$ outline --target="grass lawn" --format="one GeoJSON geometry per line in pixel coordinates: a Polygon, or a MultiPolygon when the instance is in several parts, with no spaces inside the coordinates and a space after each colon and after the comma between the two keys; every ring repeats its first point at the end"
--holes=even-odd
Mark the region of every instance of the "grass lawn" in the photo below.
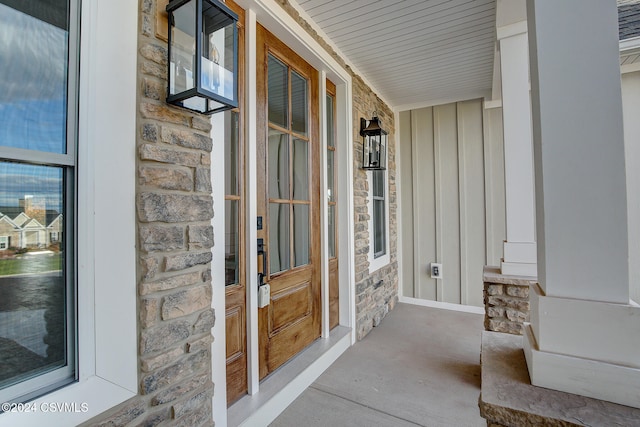
{"type": "Polygon", "coordinates": [[[0,276],[12,275],[28,273],[40,273],[50,271],[62,270],[62,262],[63,258],[61,253],[56,253],[52,255],[47,255],[29,256],[13,259],[0,259],[0,276]]]}

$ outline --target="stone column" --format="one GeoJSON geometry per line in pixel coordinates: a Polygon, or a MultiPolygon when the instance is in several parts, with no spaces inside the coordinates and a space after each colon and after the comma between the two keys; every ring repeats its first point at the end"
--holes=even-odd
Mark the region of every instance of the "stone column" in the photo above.
{"type": "Polygon", "coordinates": [[[618,43],[617,1],[549,0],[527,0],[537,211],[538,274],[539,286],[533,286],[531,294],[531,323],[526,325],[524,344],[532,384],[640,408],[640,307],[629,304],[629,294],[625,166],[618,43]]]}
{"type": "Polygon", "coordinates": [[[507,239],[504,243],[504,256],[501,266],[501,272],[505,275],[528,276],[533,277],[537,276],[535,222],[534,181],[530,99],[529,90],[529,71],[527,26],[524,0],[507,4],[500,2],[497,24],[503,19],[518,20],[496,28],[500,46],[505,168],[506,230],[507,239]],[[512,13],[506,14],[505,8],[510,8],[512,13]]]}

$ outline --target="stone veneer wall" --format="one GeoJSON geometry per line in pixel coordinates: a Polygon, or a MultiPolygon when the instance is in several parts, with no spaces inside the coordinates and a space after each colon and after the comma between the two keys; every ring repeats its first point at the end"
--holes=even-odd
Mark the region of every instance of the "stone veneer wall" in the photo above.
{"type": "Polygon", "coordinates": [[[485,267],[484,276],[485,330],[519,335],[523,335],[523,323],[529,321],[530,313],[529,290],[531,285],[535,284],[537,280],[522,277],[501,275],[499,267],[485,267]]]}
{"type": "Polygon", "coordinates": [[[353,123],[354,198],[355,250],[356,322],[357,340],[363,339],[395,305],[398,299],[397,225],[395,124],[393,112],[336,53],[299,14],[290,4],[288,0],[277,0],[286,12],[297,22],[340,64],[352,75],[353,109],[352,113],[353,123]],[[360,168],[362,164],[362,138],[359,133],[361,117],[370,120],[374,111],[378,113],[383,128],[389,132],[388,161],[387,175],[388,179],[389,227],[389,241],[390,261],[388,265],[374,272],[369,271],[368,251],[372,242],[368,229],[370,218],[367,204],[370,191],[366,172],[360,168]]]}
{"type": "Polygon", "coordinates": [[[211,126],[208,116],[189,113],[185,110],[167,106],[165,101],[167,81],[167,43],[156,37],[156,0],[140,0],[138,51],[137,181],[138,273],[139,390],[137,396],[90,421],[86,425],[111,426],[153,426],[165,421],[172,426],[213,426],[211,400],[214,390],[211,378],[211,332],[215,319],[211,306],[212,290],[210,264],[212,258],[213,232],[211,225],[213,206],[210,172],[212,144],[210,136],[211,126]]]}

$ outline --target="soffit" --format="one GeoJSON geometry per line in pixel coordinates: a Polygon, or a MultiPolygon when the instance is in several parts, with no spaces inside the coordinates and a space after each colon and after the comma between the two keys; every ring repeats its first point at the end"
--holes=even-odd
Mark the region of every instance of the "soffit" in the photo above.
{"type": "Polygon", "coordinates": [[[455,100],[469,99],[486,95],[491,91],[495,40],[495,22],[496,4],[494,0],[296,0],[299,7],[313,22],[338,50],[345,60],[394,108],[404,109],[408,106],[426,105],[455,100]]]}

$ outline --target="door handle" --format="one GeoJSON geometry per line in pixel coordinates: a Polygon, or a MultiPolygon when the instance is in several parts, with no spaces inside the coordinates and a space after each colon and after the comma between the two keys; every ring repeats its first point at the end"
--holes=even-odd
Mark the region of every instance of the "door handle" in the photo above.
{"type": "Polygon", "coordinates": [[[267,251],[264,244],[264,239],[258,237],[257,242],[257,253],[258,257],[262,255],[262,271],[258,273],[258,287],[263,286],[264,284],[264,280],[266,276],[267,272],[267,262],[268,258],[267,251]]]}

